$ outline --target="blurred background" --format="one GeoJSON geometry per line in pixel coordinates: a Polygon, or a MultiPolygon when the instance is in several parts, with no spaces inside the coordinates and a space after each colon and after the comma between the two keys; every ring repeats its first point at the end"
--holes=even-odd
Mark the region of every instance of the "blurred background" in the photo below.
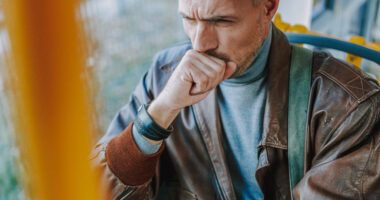
{"type": "MultiPolygon", "coordinates": [[[[128,101],[128,97],[143,73],[147,71],[154,54],[158,51],[179,42],[187,40],[182,30],[180,17],[177,13],[177,0],[156,1],[152,0],[82,0],[78,12],[83,25],[88,43],[86,47],[86,69],[90,78],[88,79],[91,92],[93,106],[97,109],[93,110],[94,125],[98,131],[92,136],[95,142],[105,130],[116,112],[128,101]]],[[[280,12],[282,16],[282,20],[291,24],[301,24],[316,32],[328,34],[347,39],[355,35],[364,37],[369,42],[380,43],[380,0],[280,0],[280,12]]],[[[0,0],[0,200],[28,199],[21,183],[22,177],[25,171],[20,163],[20,156],[19,149],[16,144],[16,130],[13,123],[12,109],[15,96],[10,85],[10,78],[9,67],[12,62],[9,56],[10,48],[9,36],[4,21],[4,7],[3,0],[0,0]]],[[[362,67],[377,77],[378,73],[370,63],[362,67]]],[[[345,55],[338,52],[332,52],[343,59],[345,55]]]]}

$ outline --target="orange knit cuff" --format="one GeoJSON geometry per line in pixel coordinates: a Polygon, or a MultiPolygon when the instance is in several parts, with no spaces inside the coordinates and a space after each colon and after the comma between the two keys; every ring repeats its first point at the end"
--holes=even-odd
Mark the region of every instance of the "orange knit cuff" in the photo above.
{"type": "Polygon", "coordinates": [[[132,186],[142,185],[148,181],[154,176],[156,167],[158,160],[164,149],[164,145],[161,145],[159,151],[151,155],[145,155],[139,148],[135,142],[132,135],[132,131],[133,123],[131,123],[123,132],[114,138],[108,143],[105,154],[108,165],[110,169],[124,184],[132,186]]]}

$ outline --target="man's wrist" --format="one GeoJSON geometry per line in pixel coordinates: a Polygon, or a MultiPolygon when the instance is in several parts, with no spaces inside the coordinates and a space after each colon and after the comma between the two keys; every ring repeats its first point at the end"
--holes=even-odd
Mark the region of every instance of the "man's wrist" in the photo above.
{"type": "Polygon", "coordinates": [[[173,125],[169,128],[164,128],[155,122],[148,112],[147,111],[148,105],[142,105],[139,109],[138,114],[135,120],[134,121],[134,125],[140,134],[149,139],[157,141],[160,141],[167,138],[173,131],[173,125]]]}
{"type": "Polygon", "coordinates": [[[136,126],[133,126],[132,131],[132,135],[135,142],[139,148],[143,153],[147,155],[156,153],[159,149],[162,144],[162,140],[157,141],[151,140],[140,134],[136,128],[136,126]]]}
{"type": "Polygon", "coordinates": [[[164,103],[160,103],[162,102],[158,100],[154,100],[149,106],[147,111],[154,121],[160,126],[166,129],[170,126],[180,111],[180,109],[174,108],[169,105],[168,105],[164,103]]]}

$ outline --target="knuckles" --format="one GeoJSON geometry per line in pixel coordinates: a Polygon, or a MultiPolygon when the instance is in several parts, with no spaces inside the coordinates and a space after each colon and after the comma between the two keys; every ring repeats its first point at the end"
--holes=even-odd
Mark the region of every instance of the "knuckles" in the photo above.
{"type": "Polygon", "coordinates": [[[189,50],[185,53],[184,58],[193,58],[197,56],[196,54],[198,53],[194,50],[189,50]]]}
{"type": "Polygon", "coordinates": [[[223,76],[227,65],[223,60],[217,59],[213,59],[207,56],[208,55],[203,55],[194,50],[188,50],[185,54],[181,61],[182,65],[182,70],[188,71],[193,77],[194,81],[200,84],[202,84],[202,88],[205,87],[211,87],[211,85],[216,84],[221,80],[223,76]],[[195,58],[199,60],[199,58],[206,59],[210,59],[217,66],[212,67],[212,71],[213,72],[206,75],[202,73],[196,73],[195,67],[196,68],[201,69],[205,67],[210,67],[211,69],[211,66],[204,64],[204,66],[198,66],[194,62],[195,58]]]}
{"type": "Polygon", "coordinates": [[[203,91],[208,89],[209,85],[209,78],[205,77],[204,76],[201,80],[201,87],[203,91]]]}

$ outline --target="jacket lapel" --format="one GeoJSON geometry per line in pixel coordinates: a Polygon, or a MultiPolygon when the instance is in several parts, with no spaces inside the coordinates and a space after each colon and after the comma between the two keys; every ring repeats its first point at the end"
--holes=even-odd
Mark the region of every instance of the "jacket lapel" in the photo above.
{"type": "Polygon", "coordinates": [[[273,25],[273,29],[272,42],[267,65],[268,71],[266,108],[265,109],[263,136],[259,146],[259,160],[256,172],[256,178],[264,194],[265,198],[274,199],[290,199],[290,187],[289,185],[287,159],[286,151],[288,147],[288,90],[289,72],[291,57],[291,48],[286,36],[273,25]]]}
{"type": "Polygon", "coordinates": [[[236,199],[236,198],[230,175],[228,171],[227,166],[226,158],[223,146],[223,138],[221,122],[219,109],[217,101],[217,89],[213,89],[210,93],[205,99],[198,103],[192,106],[198,127],[206,146],[219,186],[224,199],[236,199]]]}
{"type": "Polygon", "coordinates": [[[272,41],[267,66],[268,70],[267,93],[266,106],[264,118],[264,127],[262,140],[259,146],[269,146],[274,148],[287,149],[287,131],[288,123],[287,125],[288,102],[288,90],[289,70],[291,54],[291,48],[286,36],[273,25],[273,30],[272,41]]]}

